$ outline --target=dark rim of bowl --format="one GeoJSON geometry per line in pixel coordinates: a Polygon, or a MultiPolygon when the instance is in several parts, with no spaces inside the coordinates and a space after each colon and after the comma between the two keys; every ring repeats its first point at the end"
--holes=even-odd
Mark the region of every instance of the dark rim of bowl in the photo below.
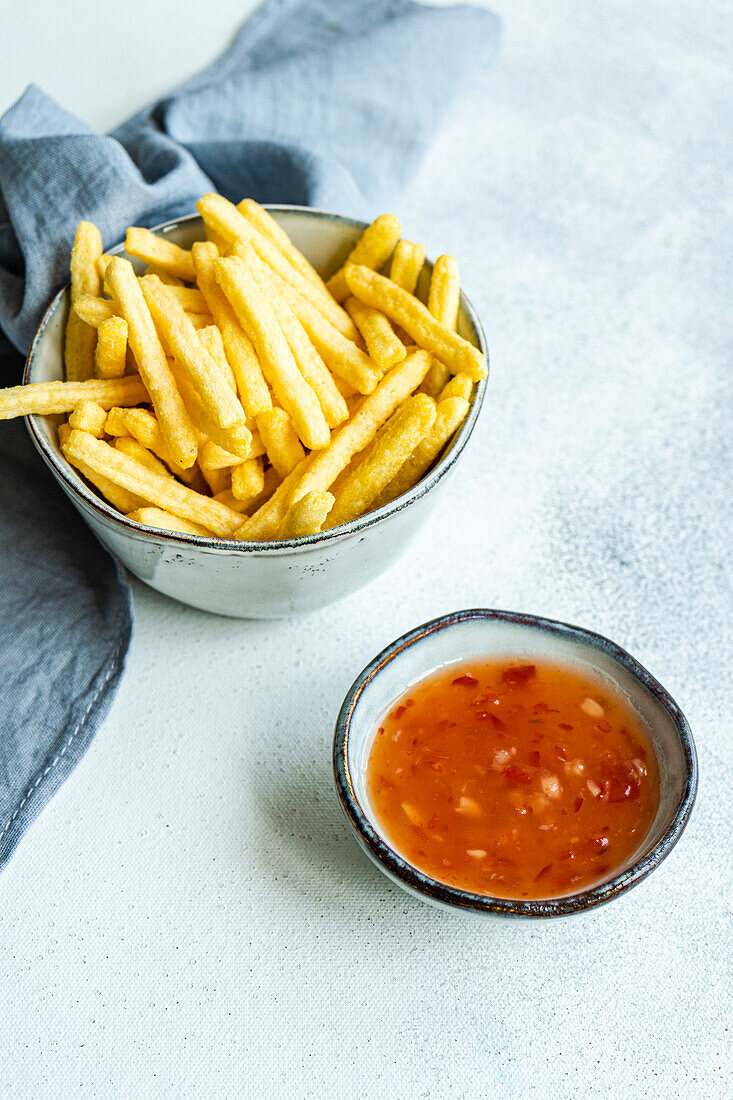
{"type": "Polygon", "coordinates": [[[416,892],[446,905],[465,910],[535,918],[561,916],[582,912],[606,903],[639,883],[667,857],[679,839],[689,819],[697,792],[698,772],[695,745],[688,722],[677,704],[659,682],[626,651],[606,637],[577,626],[528,614],[479,608],[458,611],[428,622],[408,632],[385,648],[357,677],[344,700],[335,727],[333,761],[335,785],[343,810],[363,844],[394,877],[416,892]],[[664,834],[649,852],[624,871],[606,882],[576,894],[553,899],[516,900],[480,895],[444,884],[422,873],[390,847],[376,830],[355,794],[348,757],[350,725],[363,691],[395,657],[430,634],[475,618],[516,623],[582,641],[603,652],[633,675],[670,715],[676,728],[685,764],[685,778],[679,803],[664,834]]]}
{"type": "MultiPolygon", "coordinates": [[[[489,378],[489,354],[484,331],[475,308],[461,291],[461,304],[475,332],[479,348],[486,356],[487,376],[475,385],[468,414],[434,466],[413,488],[390,503],[347,524],[296,539],[260,542],[192,535],[139,524],[118,512],[91,489],[78,474],[80,485],[75,484],[69,475],[72,469],[39,429],[36,414],[25,417],[27,428],[33,442],[44,460],[54,474],[60,477],[72,493],[81,503],[143,541],[151,537],[180,546],[188,546],[220,552],[232,551],[263,554],[291,553],[335,541],[363,531],[410,506],[435,488],[458,460],[469,440],[482,407],[489,378]]],[[[266,209],[289,213],[312,215],[316,218],[346,223],[356,229],[365,229],[366,222],[315,208],[280,204],[267,204],[266,209]]],[[[59,303],[68,289],[68,284],[54,297],[46,311],[35,335],[25,364],[23,383],[29,382],[38,346],[59,303]]],[[[152,232],[166,233],[192,222],[201,222],[200,216],[196,213],[150,227],[152,232]]],[[[107,250],[110,255],[124,252],[124,243],[107,250]]]]}

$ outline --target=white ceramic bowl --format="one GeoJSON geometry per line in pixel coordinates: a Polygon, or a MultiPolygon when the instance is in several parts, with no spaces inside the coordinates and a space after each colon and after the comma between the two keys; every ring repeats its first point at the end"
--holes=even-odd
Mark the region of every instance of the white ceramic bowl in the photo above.
{"type": "Polygon", "coordinates": [[[533,917],[563,916],[584,911],[609,901],[638,883],[660,864],[679,839],[692,811],[697,787],[697,759],[692,735],[683,713],[662,686],[633,657],[610,640],[581,628],[530,615],[483,609],[456,612],[418,627],[384,649],[357,678],[345,699],[336,724],[333,764],[336,789],[343,809],[359,843],[382,872],[409,893],[438,906],[470,913],[533,917]],[[369,801],[366,784],[366,765],[374,735],[385,712],[412,684],[440,668],[475,657],[494,655],[522,660],[544,659],[572,665],[602,679],[627,699],[649,729],[659,765],[660,781],[660,806],[649,831],[625,863],[600,884],[575,894],[547,900],[516,901],[475,894],[433,880],[405,859],[386,841],[369,801]]]}
{"type": "MultiPolygon", "coordinates": [[[[187,604],[224,615],[251,618],[277,618],[327,605],[373,580],[405,551],[409,541],[435,503],[438,488],[465,448],[479,413],[487,384],[486,379],[475,387],[470,413],[440,459],[418,485],[397,500],[349,524],[301,539],[264,543],[213,539],[170,532],[139,525],[116,512],[69,464],[58,449],[56,430],[60,417],[30,416],[27,420],[30,435],[57,482],[105,547],[129,570],[152,587],[187,604]]],[[[304,207],[270,206],[269,210],[317,269],[326,276],[338,268],[364,228],[363,222],[304,207]]],[[[54,298],[38,330],[25,366],[24,382],[56,381],[63,377],[63,330],[70,301],[67,287],[54,298]]],[[[204,236],[201,219],[196,215],[155,228],[185,248],[204,236]]],[[[468,300],[462,295],[458,331],[489,356],[481,325],[468,300]]],[[[425,300],[430,268],[427,263],[417,291],[425,300]]]]}

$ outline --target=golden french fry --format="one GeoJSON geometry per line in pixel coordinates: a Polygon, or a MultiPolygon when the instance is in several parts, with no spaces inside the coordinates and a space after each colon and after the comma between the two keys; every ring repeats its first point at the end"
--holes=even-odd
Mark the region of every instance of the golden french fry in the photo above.
{"type": "Polygon", "coordinates": [[[390,280],[410,294],[414,294],[420,273],[425,261],[425,250],[423,246],[406,240],[400,240],[395,248],[390,269],[390,280]]]}
{"type": "Polygon", "coordinates": [[[99,439],[104,435],[107,413],[105,409],[96,401],[87,400],[79,403],[69,417],[69,424],[71,428],[76,428],[87,431],[99,439]]]}
{"type": "Polygon", "coordinates": [[[326,285],[337,301],[342,302],[350,293],[345,277],[345,267],[350,264],[358,264],[375,270],[381,268],[393,251],[400,237],[402,229],[401,224],[394,215],[386,214],[377,218],[364,232],[354,248],[349,254],[343,266],[328,280],[326,285]]]}
{"type": "Polygon", "coordinates": [[[121,378],[125,373],[126,365],[128,326],[124,318],[117,316],[112,316],[101,322],[97,334],[97,343],[95,351],[95,368],[97,376],[101,378],[121,378]]]}
{"type": "Polygon", "coordinates": [[[326,286],[320,276],[304,256],[293,244],[287,234],[269,212],[252,199],[244,199],[236,206],[239,213],[249,220],[260,233],[271,241],[285,256],[292,266],[315,285],[321,293],[328,293],[326,286]]]}
{"type": "Polygon", "coordinates": [[[173,477],[173,475],[160,459],[155,456],[152,451],[140,444],[138,440],[128,435],[117,437],[113,445],[120,452],[137,461],[148,469],[158,474],[173,477]]]}
{"type": "Polygon", "coordinates": [[[251,459],[232,468],[231,475],[232,495],[246,506],[261,494],[265,485],[264,468],[262,459],[251,459]]]}
{"type": "Polygon", "coordinates": [[[369,356],[380,371],[384,372],[405,358],[407,353],[406,349],[395,333],[389,321],[382,312],[365,305],[353,296],[348,296],[344,304],[346,309],[354,321],[365,342],[369,356]]]}
{"type": "Polygon", "coordinates": [[[202,474],[213,498],[220,496],[224,492],[231,489],[231,477],[229,468],[215,469],[208,470],[202,467],[202,474]]]}
{"type": "MultiPolygon", "coordinates": [[[[305,452],[301,444],[291,418],[284,409],[274,408],[272,410],[257,417],[257,427],[270,462],[282,479],[305,457],[305,452]]],[[[233,491],[235,491],[233,478],[233,491]]]]}
{"type": "Polygon", "coordinates": [[[280,292],[281,283],[269,267],[251,251],[250,258],[252,271],[258,283],[268,291],[279,323],[301,374],[314,391],[318,399],[328,427],[333,428],[348,418],[348,408],[338,389],[332,376],[310,340],[304,328],[280,292]]]}
{"type": "Polygon", "coordinates": [[[116,315],[114,303],[104,298],[91,294],[87,294],[79,297],[73,304],[73,311],[88,325],[97,328],[106,320],[116,315]]]}
{"type": "Polygon", "coordinates": [[[468,401],[459,397],[449,397],[439,400],[434,424],[390,481],[384,487],[372,503],[371,508],[376,509],[402,495],[420,481],[467,415],[469,407],[468,401]]]}
{"type": "MultiPolygon", "coordinates": [[[[153,276],[146,276],[141,281],[143,293],[159,334],[171,355],[175,358],[176,366],[187,375],[214,421],[224,430],[234,428],[240,441],[246,429],[244,409],[227,381],[226,376],[205,349],[183,310],[171,295],[171,290],[153,276]]],[[[233,440],[231,449],[235,449],[233,440]]]]}
{"type": "Polygon", "coordinates": [[[236,394],[237,388],[235,377],[227,359],[221,334],[217,326],[213,324],[199,330],[199,339],[217,365],[228,384],[236,394]]]}
{"type": "Polygon", "coordinates": [[[229,240],[230,245],[240,243],[252,246],[258,256],[288,283],[293,286],[348,339],[357,339],[357,333],[350,318],[327,291],[325,287],[321,290],[294,267],[278,248],[230,203],[220,195],[209,194],[202,197],[196,207],[207,225],[211,224],[215,230],[229,240]]]}
{"type": "Polygon", "coordinates": [[[187,282],[195,282],[195,273],[191,253],[165,238],[157,236],[147,229],[136,227],[129,227],[126,234],[125,250],[130,255],[162,269],[172,275],[187,282]]]}
{"type": "MultiPolygon", "coordinates": [[[[163,434],[161,425],[152,412],[146,409],[134,408],[129,408],[122,414],[122,420],[128,434],[138,441],[142,445],[159,457],[170,469],[173,474],[189,485],[196,477],[195,465],[188,468],[182,468],[177,462],[171,451],[168,443],[163,434]]],[[[109,429],[109,416],[106,428],[107,434],[112,434],[109,429]]]]}
{"type": "Polygon", "coordinates": [[[112,258],[109,254],[104,253],[98,257],[95,265],[101,284],[105,283],[106,277],[106,270],[108,265],[112,258]]]}
{"type": "Polygon", "coordinates": [[[124,422],[124,413],[128,410],[120,407],[114,407],[109,409],[105,424],[105,434],[115,437],[129,436],[129,432],[124,422]]]}
{"type": "Polygon", "coordinates": [[[208,242],[197,242],[192,249],[198,283],[221,334],[226,355],[234,373],[239,395],[247,416],[254,417],[272,407],[272,400],[251,341],[241,327],[231,306],[216,280],[215,264],[219,257],[215,246],[208,242]]]}
{"type": "Polygon", "coordinates": [[[200,524],[221,538],[229,538],[241,524],[241,516],[210,498],[204,496],[180,484],[174,479],[154,473],[108,444],[78,430],[72,430],[65,448],[73,458],[86,463],[88,467],[131,492],[144,497],[150,504],[164,509],[181,518],[200,524]]]}
{"type": "Polygon", "coordinates": [[[217,279],[254,346],[263,372],[272,388],[279,403],[290,415],[302,441],[309,449],[319,449],[328,445],[330,433],[316,395],[300,373],[267,296],[258,285],[243,261],[237,258],[216,260],[217,279]]]}
{"type": "Polygon", "coordinates": [[[292,502],[312,491],[324,491],[329,489],[354,456],[370,443],[382,425],[422,381],[430,363],[430,357],[427,352],[419,350],[408,354],[406,359],[391,369],[380,382],[373,394],[365,397],[350,419],[335,432],[330,446],[324,451],[312,456],[307,468],[295,486],[292,495],[292,502]]]}
{"type": "Polygon", "coordinates": [[[213,315],[208,314],[185,313],[185,314],[194,330],[198,331],[204,328],[212,326],[214,323],[213,315]]]}
{"type": "Polygon", "coordinates": [[[128,512],[143,505],[144,501],[138,496],[119,486],[104,476],[95,472],[83,462],[75,459],[67,453],[66,448],[72,429],[69,424],[61,424],[58,429],[59,441],[62,452],[68,461],[105,497],[113,507],[122,512],[128,512]]]}
{"type": "Polygon", "coordinates": [[[301,538],[319,532],[334,504],[334,496],[328,492],[311,492],[294,503],[289,509],[279,529],[277,539],[284,540],[301,538]]]}
{"type": "Polygon", "coordinates": [[[204,404],[190,379],[175,361],[171,360],[170,365],[182,398],[196,430],[202,438],[201,441],[211,440],[224,450],[235,454],[235,461],[241,461],[250,456],[254,444],[252,434],[245,425],[222,429],[204,404]]]}
{"type": "Polygon", "coordinates": [[[265,541],[275,538],[288,509],[292,490],[299,482],[313,457],[308,455],[275,489],[266,501],[264,501],[236,531],[234,537],[246,541],[265,541]]]}
{"type": "Polygon", "coordinates": [[[199,463],[202,469],[207,470],[222,469],[234,467],[245,461],[259,457],[265,453],[265,446],[258,432],[252,435],[248,452],[244,455],[235,454],[220,446],[211,439],[206,441],[201,448],[199,463]]]}
{"type": "MultiPolygon", "coordinates": [[[[454,256],[442,255],[435,261],[431,277],[428,300],[428,310],[437,321],[452,330],[456,331],[460,301],[460,282],[458,265],[454,256]]],[[[444,363],[436,359],[427,374],[422,389],[431,396],[437,397],[448,383],[450,372],[444,363]]]]}
{"type": "Polygon", "coordinates": [[[146,271],[146,275],[153,275],[169,287],[169,293],[178,303],[185,312],[202,315],[210,315],[210,309],[202,293],[198,288],[172,284],[153,271],[146,271]]]}
{"type": "MultiPolygon", "coordinates": [[[[77,229],[71,255],[71,279],[70,294],[72,306],[79,297],[86,295],[100,295],[101,283],[96,262],[102,254],[102,241],[98,228],[90,222],[81,221],[77,229]]],[[[66,380],[71,381],[82,381],[94,376],[93,356],[96,339],[94,328],[85,323],[72,308],[66,323],[64,356],[66,380]]]]}
{"type": "Polygon", "coordinates": [[[153,274],[158,276],[164,283],[173,287],[184,287],[184,281],[155,264],[148,264],[145,269],[144,274],[153,274]]]}
{"type": "Polygon", "coordinates": [[[212,538],[212,531],[200,525],[181,518],[157,507],[143,507],[127,514],[127,518],[143,525],[170,531],[202,536],[212,538]]]}
{"type": "Polygon", "coordinates": [[[270,466],[264,471],[264,485],[261,493],[253,500],[247,502],[246,511],[251,515],[258,511],[272,496],[281,483],[281,480],[274,467],[270,466]]]}
{"type": "Polygon", "coordinates": [[[223,504],[239,514],[243,522],[248,518],[247,515],[248,502],[240,500],[236,497],[230,489],[224,489],[213,496],[213,499],[223,504]]]}
{"type": "MultiPolygon", "coordinates": [[[[147,389],[162,431],[175,462],[183,468],[190,468],[196,461],[198,447],[193,425],[178,390],[140,286],[129,261],[115,256],[107,266],[106,280],[118,309],[128,323],[128,340],[143,381],[147,389]]],[[[124,404],[116,400],[113,404],[124,404]]]]}
{"type": "MultiPolygon", "coordinates": [[[[468,375],[461,373],[452,377],[446,384],[440,392],[439,397],[441,401],[448,398],[461,398],[469,402],[473,392],[473,383],[468,375]]],[[[429,370],[427,378],[430,374],[429,370]]]]}
{"type": "Polygon", "coordinates": [[[475,382],[486,376],[487,369],[484,357],[478,349],[449,329],[439,324],[419,300],[384,277],[363,266],[349,265],[346,271],[346,278],[350,291],[364,303],[380,310],[391,320],[400,325],[417,344],[429,351],[446,364],[453,373],[466,372],[475,382]]]}
{"type": "Polygon", "coordinates": [[[331,528],[352,521],[368,511],[373,501],[397,473],[403,464],[432,428],[436,418],[435,402],[425,394],[419,394],[406,400],[383,427],[365,453],[359,460],[342,486],[327,520],[327,527],[331,528]]]}
{"type": "Polygon", "coordinates": [[[222,256],[225,254],[229,246],[228,240],[218,233],[210,226],[205,225],[205,229],[207,240],[207,242],[213,244],[217,250],[217,253],[222,256]]]}
{"type": "Polygon", "coordinates": [[[35,414],[43,415],[70,412],[83,401],[96,401],[105,409],[117,405],[135,405],[149,400],[147,390],[139,376],[128,376],[120,379],[92,379],[76,382],[58,382],[36,383],[0,389],[0,420],[35,414]]]}

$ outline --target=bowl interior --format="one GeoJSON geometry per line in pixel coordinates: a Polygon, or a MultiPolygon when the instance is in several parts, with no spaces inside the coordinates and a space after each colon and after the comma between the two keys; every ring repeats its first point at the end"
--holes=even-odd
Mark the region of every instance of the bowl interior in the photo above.
{"type": "MultiPolygon", "coordinates": [[[[388,847],[370,803],[366,786],[366,765],[374,733],[391,704],[410,686],[438,669],[473,657],[498,656],[528,660],[541,659],[572,665],[604,682],[623,695],[648,727],[659,764],[661,794],[658,811],[650,830],[624,865],[608,875],[604,882],[623,879],[625,873],[645,859],[663,841],[687,799],[694,796],[694,758],[686,741],[687,724],[677,706],[643,668],[611,642],[582,630],[559,623],[506,613],[464,612],[418,629],[379,657],[359,678],[348,700],[344,762],[351,786],[351,793],[367,824],[367,836],[376,836],[388,847]]],[[[529,909],[553,902],[545,902],[507,903],[529,909]]],[[[402,856],[396,853],[399,861],[409,866],[402,856]]]]}

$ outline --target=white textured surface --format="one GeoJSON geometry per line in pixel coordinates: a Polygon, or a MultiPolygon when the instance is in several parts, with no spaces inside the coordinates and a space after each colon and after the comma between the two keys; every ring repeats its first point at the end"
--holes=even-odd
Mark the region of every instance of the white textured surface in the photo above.
{"type": "MultiPolygon", "coordinates": [[[[206,617],[136,586],[136,633],[126,678],[109,719],[76,773],[31,830],[3,876],[0,912],[0,1094],[13,1097],[274,1095],[292,1097],[721,1097],[730,1095],[730,702],[723,691],[731,663],[726,553],[730,546],[730,365],[726,357],[731,276],[730,163],[724,159],[733,101],[724,46],[733,29],[724,3],[494,3],[507,21],[501,63],[458,109],[401,209],[407,234],[459,255],[469,293],[483,315],[492,350],[493,384],[469,460],[411,553],[380,582],[333,608],[292,623],[252,624],[206,617]],[[330,781],[330,738],[338,704],[357,670],[393,636],[433,615],[468,604],[524,609],[574,621],[609,634],[651,668],[684,707],[698,740],[702,785],[692,822],[676,851],[647,883],[594,915],[554,924],[475,923],[433,911],[393,889],[358,851],[341,819],[330,781]]],[[[208,33],[193,32],[193,3],[129,1],[121,6],[37,4],[34,19],[10,13],[10,38],[0,82],[0,105],[32,77],[76,110],[91,93],[88,120],[103,126],[213,56],[247,4],[218,3],[208,33]],[[138,83],[115,84],[118,33],[144,25],[138,83]],[[164,30],[173,11],[187,13],[177,34],[164,30]],[[85,82],[76,63],[86,45],[92,53],[85,82]]]]}

